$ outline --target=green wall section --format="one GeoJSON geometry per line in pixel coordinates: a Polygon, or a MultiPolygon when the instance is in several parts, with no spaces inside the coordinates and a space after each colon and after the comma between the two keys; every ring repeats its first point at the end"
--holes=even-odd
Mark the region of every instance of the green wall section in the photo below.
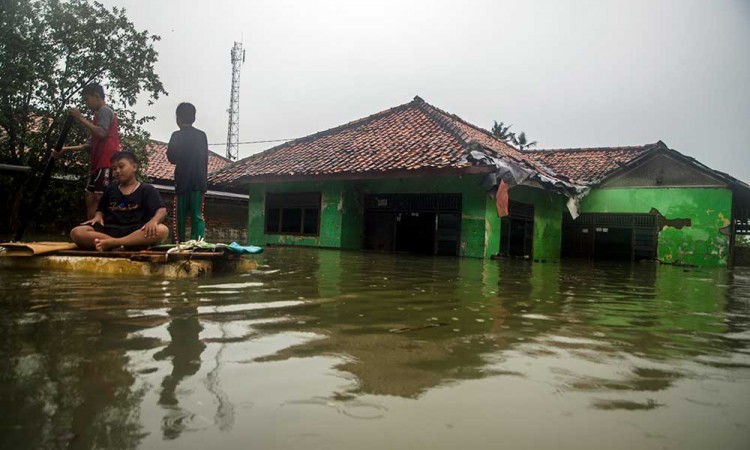
{"type": "MultiPolygon", "coordinates": [[[[348,181],[290,182],[251,186],[248,218],[248,237],[250,243],[260,245],[279,244],[354,249],[362,248],[364,228],[364,208],[362,201],[365,195],[394,193],[413,194],[428,193],[462,194],[461,237],[459,255],[468,257],[487,258],[498,253],[500,238],[500,220],[497,216],[494,202],[482,188],[480,175],[464,176],[348,181]],[[320,236],[303,236],[264,234],[264,201],[266,192],[321,192],[320,236]]],[[[718,230],[731,222],[732,192],[726,189],[716,188],[606,188],[592,190],[581,202],[580,213],[649,213],[653,207],[667,219],[690,219],[691,225],[680,229],[666,225],[659,231],[657,255],[661,262],[707,266],[726,266],[729,255],[729,238],[718,230]]],[[[565,197],[539,189],[519,185],[509,190],[509,199],[534,205],[533,260],[555,261],[559,259],[562,235],[562,216],[565,210],[565,197]]]]}
{"type": "Polygon", "coordinates": [[[726,266],[730,251],[729,237],[718,230],[730,224],[731,218],[732,194],[730,190],[718,188],[606,188],[594,190],[581,201],[580,212],[585,213],[649,213],[651,208],[655,208],[667,219],[691,219],[691,225],[678,229],[674,227],[666,226],[659,230],[657,256],[660,261],[667,263],[707,266],[726,266]]]}
{"type": "Polygon", "coordinates": [[[560,256],[562,233],[562,215],[565,209],[565,196],[526,186],[518,186],[509,190],[509,198],[512,200],[534,205],[533,260],[558,261],[560,256]]]}
{"type": "Polygon", "coordinates": [[[249,195],[248,228],[248,239],[249,243],[265,245],[274,244],[312,246],[338,248],[342,247],[342,212],[343,208],[342,187],[341,182],[297,182],[268,185],[253,185],[250,190],[249,195]],[[265,204],[265,192],[279,193],[294,192],[321,192],[320,236],[302,236],[275,234],[265,234],[264,225],[265,204]]]}
{"type": "Polygon", "coordinates": [[[499,247],[499,221],[494,210],[494,200],[488,198],[481,186],[482,177],[478,175],[461,176],[353,181],[337,181],[272,183],[251,186],[248,219],[248,242],[258,245],[294,245],[357,249],[362,247],[364,227],[364,207],[361,202],[365,195],[394,193],[411,194],[441,193],[462,195],[462,206],[460,256],[483,258],[496,254],[499,247]],[[264,233],[264,201],[266,192],[321,192],[322,200],[320,235],[316,237],[269,234],[264,233]]]}
{"type": "Polygon", "coordinates": [[[343,199],[341,213],[342,217],[341,240],[341,248],[348,249],[358,249],[362,248],[364,233],[364,207],[362,203],[363,198],[360,187],[351,183],[347,185],[343,185],[342,198],[343,199]]]}

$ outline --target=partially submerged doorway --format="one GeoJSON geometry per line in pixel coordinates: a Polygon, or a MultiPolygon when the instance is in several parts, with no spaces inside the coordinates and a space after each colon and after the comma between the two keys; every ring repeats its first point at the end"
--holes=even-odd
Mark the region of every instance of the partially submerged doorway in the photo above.
{"type": "Polygon", "coordinates": [[[389,252],[403,252],[433,255],[458,255],[460,240],[461,194],[374,194],[365,196],[365,230],[364,248],[389,252]]]}
{"type": "Polygon", "coordinates": [[[510,200],[508,206],[508,216],[501,218],[500,243],[499,255],[527,259],[532,259],[534,220],[534,205],[510,200]]]}
{"type": "Polygon", "coordinates": [[[601,260],[614,260],[627,261],[650,260],[656,259],[656,254],[658,235],[656,215],[651,214],[611,213],[584,213],[574,220],[566,212],[563,221],[561,257],[580,257],[601,260]]]}

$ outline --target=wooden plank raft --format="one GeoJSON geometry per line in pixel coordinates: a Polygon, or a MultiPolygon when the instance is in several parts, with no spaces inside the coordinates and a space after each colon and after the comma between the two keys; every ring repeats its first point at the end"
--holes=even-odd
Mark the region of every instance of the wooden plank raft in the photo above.
{"type": "Polygon", "coordinates": [[[71,250],[77,248],[76,244],[67,242],[30,242],[26,243],[20,242],[14,242],[12,243],[0,243],[0,247],[4,248],[5,250],[0,256],[30,256],[46,254],[58,252],[62,250],[71,250]]]}
{"type": "Polygon", "coordinates": [[[256,269],[257,262],[222,248],[212,249],[198,249],[194,251],[177,251],[169,253],[161,250],[125,250],[102,252],[75,249],[75,244],[59,243],[29,243],[25,244],[0,244],[6,251],[0,254],[0,268],[59,270],[115,275],[145,276],[167,278],[191,278],[222,273],[241,273],[256,269]],[[57,245],[58,249],[52,250],[53,244],[57,245]],[[13,247],[12,252],[7,249],[13,247]]]}

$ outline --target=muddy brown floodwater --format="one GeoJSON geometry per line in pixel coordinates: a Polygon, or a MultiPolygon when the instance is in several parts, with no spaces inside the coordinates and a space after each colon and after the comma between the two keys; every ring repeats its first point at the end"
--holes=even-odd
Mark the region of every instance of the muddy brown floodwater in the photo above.
{"type": "Polygon", "coordinates": [[[261,269],[241,275],[185,281],[100,277],[71,273],[0,271],[0,448],[149,449],[257,448],[262,449],[483,449],[750,449],[750,270],[689,269],[648,264],[598,264],[575,262],[530,265],[524,262],[402,256],[304,249],[269,249],[260,259],[261,269]]]}

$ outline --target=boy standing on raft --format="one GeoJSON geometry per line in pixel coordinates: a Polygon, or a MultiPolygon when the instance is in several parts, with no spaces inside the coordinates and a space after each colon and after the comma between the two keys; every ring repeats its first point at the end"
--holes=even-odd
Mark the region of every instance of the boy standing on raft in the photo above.
{"type": "Polygon", "coordinates": [[[119,151],[111,159],[114,177],[119,183],[108,185],[100,199],[94,217],[71,231],[71,239],[81,248],[106,251],[116,247],[138,247],[154,245],[163,241],[169,233],[168,228],[161,223],[166,215],[166,209],[160,195],[152,185],[138,182],[135,177],[138,162],[135,155],[127,151],[119,151]]]}
{"type": "Polygon", "coordinates": [[[203,198],[207,188],[208,148],[206,133],[191,126],[195,122],[196,109],[191,103],[180,103],[176,110],[176,120],[180,130],[173,133],[168,144],[167,155],[169,162],[175,165],[174,177],[175,183],[175,226],[173,231],[175,242],[184,242],[186,215],[190,215],[191,225],[191,231],[190,236],[193,241],[205,237],[205,225],[203,217],[203,198]]]}
{"type": "Polygon", "coordinates": [[[60,152],[52,153],[57,158],[69,151],[77,151],[86,150],[90,152],[89,175],[85,191],[85,197],[87,212],[87,219],[91,220],[94,216],[100,199],[111,178],[110,165],[110,159],[120,148],[117,117],[112,109],[104,101],[105,96],[103,87],[96,82],[83,87],[82,96],[85,103],[95,114],[93,121],[89,120],[76,108],[70,108],[70,114],[90,132],[91,136],[89,143],[81,145],[63,147],[60,152]]]}

